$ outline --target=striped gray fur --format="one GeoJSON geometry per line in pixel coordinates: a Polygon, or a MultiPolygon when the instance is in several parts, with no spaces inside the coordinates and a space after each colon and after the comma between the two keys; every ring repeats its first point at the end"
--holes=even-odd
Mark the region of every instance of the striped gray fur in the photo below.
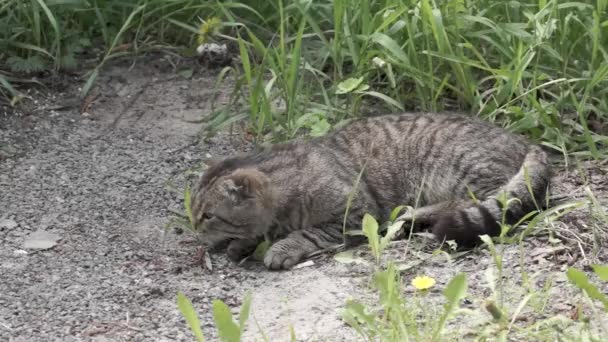
{"type": "Polygon", "coordinates": [[[266,253],[264,262],[269,269],[290,268],[310,252],[330,247],[343,240],[342,228],[347,199],[359,174],[363,170],[358,189],[349,209],[346,228],[359,229],[363,215],[367,212],[380,220],[386,220],[391,210],[398,205],[416,205],[418,209],[403,216],[406,221],[414,218],[423,227],[428,227],[440,239],[454,240],[460,245],[473,245],[481,234],[497,235],[501,232],[499,224],[505,211],[508,223],[513,223],[544,202],[551,175],[550,166],[543,151],[523,138],[481,120],[457,114],[404,113],[356,120],[324,137],[276,145],[258,152],[225,159],[211,166],[192,190],[192,209],[196,223],[201,229],[205,243],[211,247],[229,239],[228,254],[234,261],[249,254],[264,235],[273,232],[279,238],[266,253]],[[504,211],[496,197],[503,192],[516,199],[504,211]],[[528,191],[524,168],[531,183],[532,195],[528,191]],[[471,200],[471,192],[478,201],[471,200]]]}

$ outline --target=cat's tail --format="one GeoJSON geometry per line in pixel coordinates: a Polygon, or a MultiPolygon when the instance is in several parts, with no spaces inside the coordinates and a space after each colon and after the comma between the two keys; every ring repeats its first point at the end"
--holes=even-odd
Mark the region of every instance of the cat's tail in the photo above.
{"type": "Polygon", "coordinates": [[[498,236],[501,232],[500,223],[514,224],[529,213],[541,208],[544,204],[552,173],[547,155],[539,146],[533,145],[529,150],[519,170],[496,194],[468,207],[447,212],[441,215],[433,226],[431,231],[441,240],[455,240],[459,245],[469,246],[478,243],[480,235],[498,236]],[[508,205],[504,208],[502,203],[499,199],[502,193],[506,195],[508,205]]]}

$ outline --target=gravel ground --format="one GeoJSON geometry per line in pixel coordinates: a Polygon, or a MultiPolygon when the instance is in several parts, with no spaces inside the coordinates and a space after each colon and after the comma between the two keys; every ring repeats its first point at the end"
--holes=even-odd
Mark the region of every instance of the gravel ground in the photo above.
{"type": "MultiPolygon", "coordinates": [[[[353,296],[369,302],[374,298],[367,285],[369,271],[360,265],[345,265],[328,258],[316,260],[313,266],[285,272],[270,272],[254,261],[237,266],[221,255],[212,255],[213,271],[208,271],[193,262],[196,247],[186,234],[164,233],[172,209],[181,209],[181,188],[207,156],[224,156],[250,148],[241,137],[221,134],[205,143],[197,143],[200,126],[181,119],[194,119],[209,111],[216,73],[198,68],[191,79],[181,77],[161,59],[137,64],[133,67],[117,64],[105,70],[87,108],[70,106],[77,91],[72,80],[57,81],[50,93],[31,95],[36,101],[26,109],[0,115],[0,341],[187,341],[193,339],[175,305],[176,291],[183,291],[190,299],[199,313],[206,338],[216,339],[210,311],[212,299],[222,299],[237,312],[246,291],[253,291],[253,315],[271,341],[288,341],[289,326],[293,325],[299,340],[352,341],[356,337],[339,318],[337,311],[353,296]],[[34,249],[24,244],[41,231],[56,237],[56,245],[48,249],[34,249]]],[[[608,262],[605,250],[589,245],[592,222],[588,211],[580,210],[555,223],[560,243],[556,245],[545,235],[528,239],[525,245],[527,271],[538,276],[539,287],[552,274],[556,280],[552,292],[558,299],[550,303],[549,312],[568,314],[574,307],[576,291],[567,285],[562,273],[569,264],[584,267],[593,262],[608,262]]],[[[457,272],[467,272],[472,308],[479,307],[488,294],[484,271],[493,265],[487,251],[480,249],[449,262],[444,256],[431,257],[432,250],[415,245],[406,252],[403,243],[395,243],[388,254],[403,264],[426,260],[404,272],[405,281],[422,272],[436,277],[440,289],[457,272]]],[[[573,198],[583,198],[583,185],[589,185],[605,208],[608,190],[607,163],[589,162],[581,164],[577,171],[559,171],[556,190],[573,198]]],[[[515,277],[520,271],[518,245],[504,248],[506,269],[505,275],[516,306],[520,288],[515,277]]],[[[463,329],[489,317],[456,321],[451,325],[463,329]]],[[[252,320],[245,341],[257,340],[259,336],[252,320]]]]}

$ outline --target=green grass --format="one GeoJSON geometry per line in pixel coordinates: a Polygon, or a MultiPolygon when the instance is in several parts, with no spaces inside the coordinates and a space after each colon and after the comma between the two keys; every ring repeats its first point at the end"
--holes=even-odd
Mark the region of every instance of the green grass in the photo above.
{"type": "Polygon", "coordinates": [[[81,73],[84,86],[83,95],[89,91],[100,71],[101,66],[109,59],[143,52],[153,49],[178,50],[185,54],[192,54],[194,50],[187,48],[193,46],[197,38],[182,28],[180,24],[197,22],[200,16],[212,15],[219,10],[215,2],[188,0],[132,0],[128,1],[116,0],[4,0],[0,5],[0,90],[5,97],[14,99],[20,95],[8,82],[15,84],[23,83],[22,79],[16,78],[15,74],[28,75],[43,71],[76,71],[81,73]],[[95,58],[95,66],[82,71],[83,61],[91,58],[95,58]]]}
{"type": "Polygon", "coordinates": [[[606,0],[567,2],[563,1],[431,0],[298,1],[276,0],[263,1],[119,0],[7,0],[0,5],[0,86],[3,96],[16,102],[19,98],[18,84],[27,77],[17,77],[44,70],[78,70],[82,73],[83,94],[90,90],[103,65],[110,59],[153,49],[171,49],[190,56],[201,40],[230,42],[239,50],[240,64],[222,71],[220,82],[231,72],[236,78],[231,102],[209,116],[211,132],[244,118],[259,140],[286,140],[302,133],[321,135],[345,119],[358,116],[365,112],[386,112],[402,110],[460,110],[499,122],[514,132],[522,133],[562,153],[575,152],[583,156],[603,157],[608,140],[605,124],[608,111],[608,13],[606,0]],[[213,29],[204,31],[204,39],[198,39],[200,19],[212,23],[213,29]],[[96,64],[81,70],[82,57],[96,57],[96,64]]]}
{"type": "Polygon", "coordinates": [[[336,124],[346,118],[359,115],[362,108],[377,111],[392,111],[404,109],[436,111],[460,110],[501,122],[512,131],[525,134],[562,153],[574,151],[597,157],[601,157],[608,141],[605,131],[594,131],[590,122],[605,122],[608,109],[608,14],[605,1],[583,2],[536,1],[378,1],[333,1],[299,2],[267,1],[270,10],[260,9],[265,20],[261,22],[250,12],[225,17],[226,25],[235,28],[235,22],[242,18],[238,36],[242,65],[237,73],[245,76],[248,93],[234,100],[245,105],[240,113],[217,115],[214,123],[219,124],[231,117],[248,117],[252,129],[260,137],[270,132],[277,139],[291,138],[301,128],[314,128],[297,124],[297,116],[317,118],[311,124],[321,121],[336,124]],[[260,60],[253,64],[244,52],[260,60]],[[344,89],[345,84],[357,83],[358,87],[344,89]],[[279,108],[272,108],[275,102],[285,104],[279,108]]]}

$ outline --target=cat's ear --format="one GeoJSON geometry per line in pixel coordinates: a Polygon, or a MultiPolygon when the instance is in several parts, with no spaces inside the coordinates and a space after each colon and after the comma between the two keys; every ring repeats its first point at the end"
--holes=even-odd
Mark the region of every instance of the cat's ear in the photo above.
{"type": "Polygon", "coordinates": [[[232,195],[238,195],[241,191],[241,187],[236,184],[233,179],[229,178],[227,178],[222,182],[222,186],[225,192],[232,195]]]}
{"type": "Polygon", "coordinates": [[[239,199],[243,199],[258,198],[263,201],[266,201],[271,194],[270,181],[266,175],[256,170],[243,169],[236,171],[228,177],[226,179],[224,183],[224,188],[239,199]]]}
{"type": "Polygon", "coordinates": [[[221,162],[222,164],[222,159],[218,158],[210,158],[203,161],[201,165],[202,167],[202,176],[200,179],[199,183],[201,187],[206,186],[211,183],[216,179],[221,176],[222,167],[221,162]]]}

